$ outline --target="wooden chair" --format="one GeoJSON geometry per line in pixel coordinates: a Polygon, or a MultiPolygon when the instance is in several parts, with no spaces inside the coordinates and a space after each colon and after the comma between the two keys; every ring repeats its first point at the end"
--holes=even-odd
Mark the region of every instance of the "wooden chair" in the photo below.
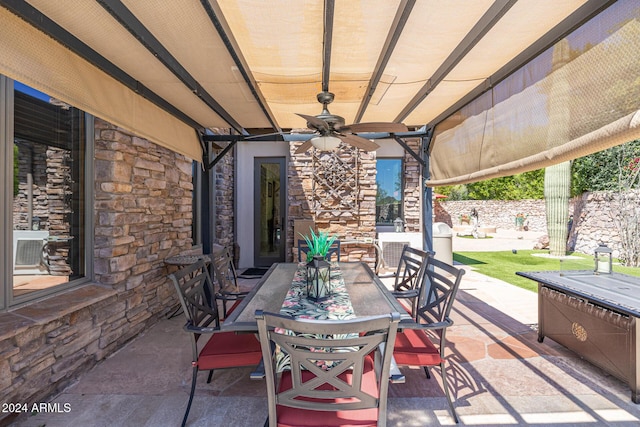
{"type": "Polygon", "coordinates": [[[453,321],[449,317],[464,271],[434,258],[430,258],[428,268],[424,271],[425,279],[421,286],[416,313],[416,323],[410,326],[405,325],[403,330],[397,334],[394,349],[394,356],[397,366],[423,366],[427,377],[430,378],[428,367],[439,366],[441,371],[443,386],[454,420],[458,424],[458,420],[448,386],[445,365],[446,329],[452,325],[453,321]]]}
{"type": "Polygon", "coordinates": [[[233,261],[230,247],[228,247],[215,252],[211,255],[215,293],[215,299],[222,302],[223,314],[224,319],[238,306],[241,301],[249,292],[240,292],[237,281],[237,275],[233,261]],[[229,302],[233,303],[229,309],[226,307],[229,302]]]}
{"type": "Polygon", "coordinates": [[[192,381],[190,394],[182,425],[186,424],[195,391],[198,372],[202,370],[209,370],[207,382],[211,381],[214,369],[259,365],[262,356],[260,345],[254,334],[236,334],[232,332],[221,332],[217,304],[211,304],[209,296],[213,294],[213,286],[205,263],[202,259],[173,273],[169,277],[174,284],[187,321],[183,329],[190,334],[192,350],[192,381]],[[199,350],[200,339],[204,334],[210,337],[199,350]]]}
{"type": "Polygon", "coordinates": [[[431,254],[425,251],[413,248],[406,244],[403,249],[397,269],[395,273],[395,281],[392,293],[397,299],[406,299],[410,300],[410,307],[407,311],[415,318],[417,299],[419,293],[421,281],[424,280],[424,272],[429,260],[431,254]]]}
{"type": "MultiPolygon", "coordinates": [[[[326,259],[330,261],[333,257],[334,253],[336,256],[336,261],[340,262],[340,251],[341,245],[339,240],[335,240],[332,244],[327,253],[326,259]]],[[[303,263],[306,259],[306,255],[309,248],[305,240],[303,239],[298,239],[298,260],[303,263]],[[305,256],[304,258],[302,257],[303,253],[305,256]]]]}
{"type": "Polygon", "coordinates": [[[258,311],[256,315],[265,369],[269,409],[266,426],[306,426],[386,426],[387,393],[391,358],[391,345],[394,341],[400,316],[397,312],[388,315],[337,321],[331,320],[294,319],[288,316],[258,311]],[[275,348],[285,350],[291,356],[291,370],[284,371],[277,377],[275,363],[275,348]],[[388,351],[377,351],[383,344],[388,351]]]}

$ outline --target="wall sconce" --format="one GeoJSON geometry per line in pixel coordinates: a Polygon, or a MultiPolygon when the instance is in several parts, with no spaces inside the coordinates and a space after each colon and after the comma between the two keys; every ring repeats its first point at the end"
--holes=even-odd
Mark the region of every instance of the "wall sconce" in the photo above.
{"type": "Polygon", "coordinates": [[[306,264],[307,282],[307,298],[316,302],[326,301],[331,295],[330,276],[331,264],[325,260],[321,255],[316,255],[306,264]]]}
{"type": "Polygon", "coordinates": [[[600,243],[598,247],[594,251],[594,259],[595,263],[594,272],[596,274],[612,274],[612,250],[602,243],[600,243]]]}

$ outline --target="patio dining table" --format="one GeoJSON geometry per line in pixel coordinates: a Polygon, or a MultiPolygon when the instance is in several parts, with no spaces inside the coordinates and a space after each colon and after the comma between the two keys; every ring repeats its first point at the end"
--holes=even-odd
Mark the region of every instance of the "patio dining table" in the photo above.
{"type": "MultiPolygon", "coordinates": [[[[222,330],[252,332],[257,333],[258,329],[255,314],[256,310],[278,313],[282,312],[292,315],[300,314],[309,317],[311,310],[317,318],[334,318],[336,312],[344,313],[344,299],[340,298],[339,307],[332,307],[331,303],[316,304],[306,300],[304,296],[294,290],[304,264],[294,263],[277,263],[272,266],[237,308],[225,320],[222,325],[222,330]],[[292,312],[292,306],[300,306],[300,313],[292,312]],[[312,305],[315,309],[309,310],[312,305]]],[[[401,317],[399,327],[414,324],[412,318],[367,264],[359,262],[340,262],[334,264],[340,271],[342,290],[347,294],[350,303],[349,312],[351,318],[371,316],[398,312],[401,317]]],[[[391,382],[404,383],[404,377],[392,363],[391,382]]],[[[251,375],[255,378],[260,378],[262,373],[260,369],[251,375]]]]}

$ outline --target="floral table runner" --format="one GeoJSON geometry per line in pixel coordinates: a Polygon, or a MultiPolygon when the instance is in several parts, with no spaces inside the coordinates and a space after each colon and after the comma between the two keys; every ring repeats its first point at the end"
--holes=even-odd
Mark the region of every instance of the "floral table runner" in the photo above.
{"type": "MultiPolygon", "coordinates": [[[[355,314],[351,301],[344,282],[343,276],[337,263],[331,262],[331,297],[324,301],[318,302],[307,299],[306,282],[306,272],[305,263],[300,263],[294,275],[291,286],[285,297],[280,313],[298,318],[332,320],[340,320],[354,318],[355,314]]],[[[283,351],[276,351],[276,370],[281,371],[290,369],[289,356],[283,351]]],[[[318,361],[318,363],[328,368],[326,361],[318,361]]],[[[328,338],[322,334],[314,334],[318,338],[328,338]]],[[[290,333],[290,331],[278,331],[282,333],[290,333]]]]}
{"type": "Polygon", "coordinates": [[[317,302],[307,299],[306,286],[306,269],[304,263],[300,263],[296,272],[294,275],[290,289],[285,297],[280,313],[300,318],[317,319],[328,319],[341,320],[356,317],[338,264],[334,262],[331,265],[331,297],[326,300],[321,302],[317,302]]]}

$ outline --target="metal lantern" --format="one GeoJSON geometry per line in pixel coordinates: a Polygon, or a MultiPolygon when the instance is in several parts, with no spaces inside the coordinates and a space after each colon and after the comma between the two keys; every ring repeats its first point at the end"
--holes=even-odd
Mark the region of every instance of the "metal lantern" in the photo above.
{"type": "Polygon", "coordinates": [[[605,245],[601,243],[594,251],[594,259],[595,263],[594,274],[612,274],[612,250],[605,245]]]}
{"type": "Polygon", "coordinates": [[[394,221],[394,226],[395,232],[404,232],[404,227],[402,219],[399,217],[397,217],[394,221]]]}
{"type": "Polygon", "coordinates": [[[307,282],[307,298],[313,301],[318,302],[326,300],[331,296],[330,275],[331,264],[325,260],[323,256],[316,255],[306,264],[307,282]]]}

